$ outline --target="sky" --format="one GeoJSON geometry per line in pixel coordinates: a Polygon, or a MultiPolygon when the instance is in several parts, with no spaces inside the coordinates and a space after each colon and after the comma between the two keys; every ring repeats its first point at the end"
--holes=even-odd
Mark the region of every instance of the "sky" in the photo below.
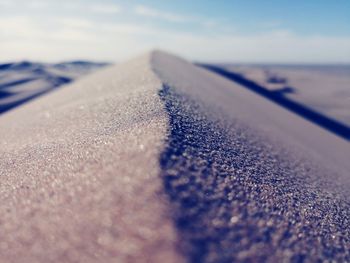
{"type": "Polygon", "coordinates": [[[310,63],[314,64],[333,63],[350,63],[350,0],[344,0],[269,0],[175,0],[130,0],[126,1],[106,0],[0,0],[0,62],[27,60],[53,62],[82,59],[100,61],[119,62],[153,49],[161,49],[184,57],[191,60],[202,62],[243,63],[310,63]]]}

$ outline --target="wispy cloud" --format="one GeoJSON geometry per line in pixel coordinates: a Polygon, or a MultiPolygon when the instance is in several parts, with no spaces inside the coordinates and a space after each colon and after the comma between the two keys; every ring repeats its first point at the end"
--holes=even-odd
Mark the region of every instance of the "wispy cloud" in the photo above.
{"type": "MultiPolygon", "coordinates": [[[[118,4],[109,2],[95,2],[79,0],[72,1],[68,0],[62,0],[58,1],[52,0],[0,0],[0,7],[5,8],[11,8],[20,6],[21,8],[14,11],[17,12],[25,11],[27,14],[35,9],[43,11],[61,11],[74,10],[79,12],[83,11],[84,12],[100,14],[116,14],[122,12],[122,6],[118,4]]],[[[11,12],[14,12],[12,9],[11,12]]]]}
{"type": "Polygon", "coordinates": [[[12,6],[12,4],[10,0],[0,0],[0,7],[7,7],[12,6]]]}
{"type": "Polygon", "coordinates": [[[1,51],[0,60],[21,59],[35,59],[58,60],[77,58],[95,59],[108,61],[125,59],[150,48],[165,48],[170,51],[180,54],[190,59],[206,61],[237,62],[310,62],[316,63],[335,62],[350,62],[350,37],[300,36],[286,30],[282,30],[250,35],[235,34],[231,35],[223,35],[219,33],[186,33],[175,30],[167,30],[136,23],[93,23],[89,20],[74,18],[66,18],[57,20],[54,32],[50,27],[46,27],[44,21],[24,16],[0,18],[0,24],[5,30],[0,30],[0,47],[1,51]]]}
{"type": "Polygon", "coordinates": [[[120,6],[116,4],[96,4],[88,6],[88,9],[93,12],[97,13],[106,14],[115,14],[120,13],[122,9],[121,6],[120,6]]]}
{"type": "Polygon", "coordinates": [[[155,9],[155,8],[143,5],[136,5],[134,8],[134,12],[136,15],[155,19],[160,20],[166,21],[168,22],[181,24],[190,23],[190,24],[200,26],[204,28],[211,29],[218,28],[222,27],[219,22],[212,19],[205,18],[192,15],[192,16],[188,15],[180,14],[172,12],[168,12],[164,10],[155,9]]]}
{"type": "Polygon", "coordinates": [[[297,35],[286,30],[281,30],[251,35],[244,35],[240,34],[232,35],[218,35],[214,37],[206,35],[177,34],[172,37],[169,36],[166,43],[169,50],[182,54],[187,57],[195,60],[221,62],[260,62],[283,63],[287,62],[294,63],[350,63],[350,37],[316,36],[307,36],[297,35]]]}
{"type": "Polygon", "coordinates": [[[89,28],[93,27],[93,25],[92,21],[88,20],[88,19],[72,17],[66,17],[59,20],[59,21],[63,26],[73,28],[89,28]]]}
{"type": "Polygon", "coordinates": [[[193,20],[193,18],[173,13],[163,11],[152,8],[147,6],[141,5],[137,5],[134,10],[137,15],[161,19],[171,22],[179,22],[181,23],[193,20]]]}
{"type": "Polygon", "coordinates": [[[273,20],[269,21],[265,21],[260,23],[259,26],[264,29],[274,29],[279,28],[283,25],[282,21],[276,20],[273,20]]]}
{"type": "Polygon", "coordinates": [[[0,26],[1,24],[0,37],[1,41],[0,42],[4,42],[8,39],[16,38],[14,39],[31,37],[34,38],[40,36],[42,32],[40,29],[39,23],[38,23],[32,19],[26,16],[6,16],[0,18],[0,26]]]}
{"type": "MultiPolygon", "coordinates": [[[[350,36],[303,35],[281,28],[281,24],[273,21],[260,29],[260,33],[243,33],[239,30],[232,30],[233,25],[223,20],[216,21],[211,19],[163,11],[141,5],[136,6],[120,5],[103,2],[83,6],[81,1],[75,1],[61,0],[59,4],[61,9],[57,13],[57,2],[53,0],[27,0],[26,7],[31,3],[32,8],[48,8],[43,11],[37,12],[33,15],[26,9],[13,13],[3,12],[0,17],[0,60],[32,59],[57,60],[80,58],[104,60],[121,60],[151,48],[164,48],[168,50],[194,60],[210,61],[271,62],[311,62],[315,63],[338,62],[350,63],[350,36]],[[146,23],[140,16],[155,19],[150,24],[146,23]],[[163,26],[165,20],[171,23],[176,23],[176,27],[163,26]],[[43,1],[51,4],[47,7],[40,5],[43,1]],[[122,11],[126,11],[127,20],[123,20],[124,15],[122,11]],[[197,30],[202,26],[210,30],[197,30]]],[[[1,5],[12,5],[20,0],[0,0],[0,7],[0,11],[6,10],[1,5]]]]}
{"type": "Polygon", "coordinates": [[[40,0],[30,0],[32,1],[27,1],[27,5],[31,8],[41,9],[45,8],[49,6],[49,2],[48,1],[40,0]]]}

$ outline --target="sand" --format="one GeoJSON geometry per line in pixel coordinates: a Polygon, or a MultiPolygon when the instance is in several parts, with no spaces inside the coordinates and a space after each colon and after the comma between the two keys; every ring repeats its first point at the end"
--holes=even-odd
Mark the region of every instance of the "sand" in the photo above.
{"type": "Polygon", "coordinates": [[[2,115],[0,119],[0,199],[0,261],[14,262],[224,262],[252,260],[257,262],[334,260],[349,261],[350,214],[349,199],[350,179],[348,175],[350,150],[348,142],[228,80],[171,55],[157,51],[122,64],[105,69],[2,115]]]}
{"type": "Polygon", "coordinates": [[[157,93],[162,85],[151,70],[148,55],[122,65],[110,68],[40,98],[2,116],[0,121],[1,153],[1,189],[0,262],[136,262],[141,260],[147,262],[179,262],[180,257],[175,251],[176,234],[164,203],[158,160],[166,134],[167,118],[164,107],[157,93]]]}
{"type": "Polygon", "coordinates": [[[73,62],[65,62],[56,64],[36,63],[24,61],[16,63],[0,64],[0,114],[40,96],[72,81],[106,66],[104,63],[98,63],[77,61],[73,62]]]}
{"type": "Polygon", "coordinates": [[[349,107],[350,103],[350,69],[349,65],[316,65],[312,66],[292,65],[287,66],[269,65],[252,65],[248,66],[238,65],[224,66],[220,66],[226,69],[238,73],[272,91],[288,91],[283,95],[293,100],[301,103],[323,114],[350,126],[350,111],[349,107]],[[275,83],[272,78],[281,80],[285,80],[275,83]]]}

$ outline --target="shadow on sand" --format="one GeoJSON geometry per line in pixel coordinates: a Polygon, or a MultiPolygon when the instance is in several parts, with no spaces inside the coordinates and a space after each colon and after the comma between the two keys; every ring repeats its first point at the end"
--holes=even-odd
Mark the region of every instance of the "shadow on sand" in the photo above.
{"type": "MultiPolygon", "coordinates": [[[[159,160],[164,189],[170,202],[170,211],[179,235],[178,249],[187,257],[189,262],[288,262],[311,262],[333,260],[341,262],[350,258],[350,252],[346,249],[350,241],[350,228],[345,218],[349,217],[349,204],[334,197],[330,198],[329,193],[320,189],[319,185],[328,184],[329,173],[315,170],[302,157],[292,156],[277,147],[271,147],[271,144],[240,123],[227,123],[225,116],[212,117],[203,105],[170,87],[164,86],[159,95],[169,116],[169,127],[167,145],[161,154],[159,160]],[[339,242],[332,239],[331,232],[343,237],[339,242]]],[[[341,190],[333,186],[336,193],[341,190]]]]}
{"type": "Polygon", "coordinates": [[[316,124],[341,137],[347,140],[350,140],[350,128],[347,126],[316,111],[303,105],[288,98],[283,95],[291,90],[282,90],[282,92],[277,91],[271,91],[264,87],[259,85],[252,81],[239,74],[228,71],[218,66],[211,65],[205,64],[197,64],[202,67],[218,74],[232,81],[237,83],[254,92],[266,98],[291,111],[316,124]]]}
{"type": "MultiPolygon", "coordinates": [[[[23,85],[29,84],[34,81],[38,80],[40,78],[27,78],[11,82],[0,84],[0,114],[12,109],[18,106],[42,95],[53,90],[53,89],[66,84],[71,83],[72,79],[64,77],[59,76],[55,77],[51,76],[45,76],[42,80],[46,82],[48,89],[34,93],[29,91],[27,96],[26,91],[16,92],[11,92],[11,88],[23,85]],[[2,100],[10,97],[15,98],[7,103],[3,102],[2,100]],[[6,91],[2,91],[2,89],[6,89],[6,91]],[[18,99],[15,97],[18,96],[18,99]]],[[[41,88],[43,87],[38,87],[41,88]]]]}
{"type": "Polygon", "coordinates": [[[0,64],[0,114],[53,90],[63,85],[70,83],[75,79],[108,65],[108,63],[103,63],[83,61],[78,61],[64,62],[56,64],[45,64],[26,61],[15,63],[0,64]],[[17,77],[14,81],[12,76],[17,76],[17,77]],[[10,75],[10,80],[6,81],[10,75]]]}

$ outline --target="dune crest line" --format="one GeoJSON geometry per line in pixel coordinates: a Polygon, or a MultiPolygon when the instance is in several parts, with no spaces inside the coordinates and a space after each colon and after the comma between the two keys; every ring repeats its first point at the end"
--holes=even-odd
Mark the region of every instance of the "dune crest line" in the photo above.
{"type": "Polygon", "coordinates": [[[239,122],[226,123],[225,118],[213,120],[199,104],[180,94],[173,88],[165,86],[159,94],[165,103],[170,116],[170,135],[168,139],[168,146],[161,156],[160,162],[164,188],[173,206],[174,220],[180,234],[179,248],[193,262],[276,262],[285,261],[290,262],[326,260],[336,259],[340,261],[347,261],[350,256],[348,249],[350,230],[347,219],[350,215],[350,206],[347,198],[337,195],[338,191],[345,191],[339,185],[333,184],[327,178],[328,174],[310,162],[287,152],[252,131],[239,122]],[[319,178],[315,185],[315,176],[319,178]],[[328,190],[331,183],[332,191],[328,190]]]}
{"type": "Polygon", "coordinates": [[[296,261],[332,258],[341,261],[349,261],[349,200],[350,179],[348,175],[350,150],[344,140],[241,87],[213,73],[164,52],[155,51],[122,64],[104,69],[63,88],[41,97],[0,116],[0,261],[9,262],[139,262],[219,262],[242,261],[255,258],[272,261],[284,258],[296,261]]]}
{"type": "MultiPolygon", "coordinates": [[[[284,119],[294,115],[250,93],[239,93],[240,87],[236,87],[220,78],[216,78],[208,72],[194,66],[180,59],[157,51],[153,58],[153,68],[164,84],[159,94],[165,105],[170,121],[167,145],[160,158],[161,173],[165,190],[172,204],[174,221],[180,236],[179,246],[183,254],[187,256],[190,262],[276,262],[283,261],[292,262],[326,260],[349,261],[350,228],[348,223],[350,218],[349,192],[350,180],[344,159],[340,161],[341,165],[333,167],[325,152],[323,156],[313,153],[313,149],[302,148],[297,142],[304,137],[284,135],[284,139],[280,140],[277,121],[266,118],[262,124],[256,121],[271,112],[253,111],[254,116],[245,115],[247,108],[242,106],[256,99],[256,106],[274,109],[284,119]],[[268,133],[263,129],[265,125],[271,125],[268,133]],[[227,100],[221,99],[220,95],[227,96],[227,100]]],[[[309,128],[320,134],[319,143],[324,143],[321,137],[328,138],[341,146],[343,140],[310,123],[309,128]]],[[[302,118],[296,116],[295,125],[309,124],[302,118]]]]}
{"type": "Polygon", "coordinates": [[[0,262],[140,262],[184,262],[176,248],[177,234],[168,215],[167,202],[162,193],[162,183],[159,178],[160,170],[158,162],[166,136],[168,117],[158,93],[162,85],[150,67],[150,53],[122,64],[104,69],[63,88],[52,92],[0,116],[0,262]]]}

